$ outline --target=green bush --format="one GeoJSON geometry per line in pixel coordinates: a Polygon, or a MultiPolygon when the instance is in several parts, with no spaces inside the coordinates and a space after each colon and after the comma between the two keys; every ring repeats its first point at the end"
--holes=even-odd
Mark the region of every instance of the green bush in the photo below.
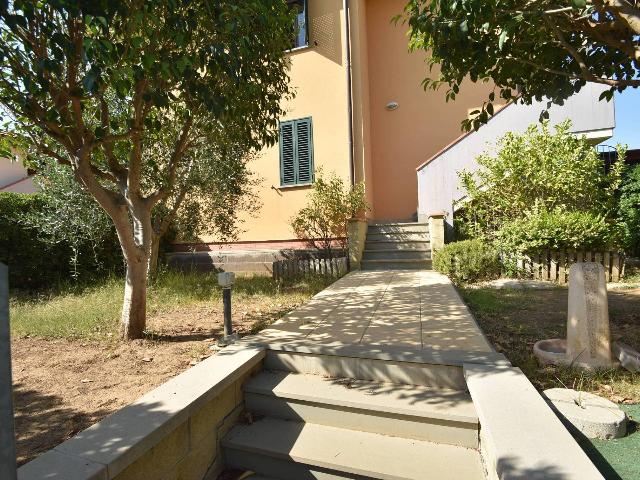
{"type": "Polygon", "coordinates": [[[640,165],[637,165],[629,170],[624,177],[622,185],[620,189],[620,196],[618,210],[618,217],[622,230],[624,247],[630,255],[640,256],[640,165]]]}
{"type": "Polygon", "coordinates": [[[522,253],[533,252],[548,249],[556,250],[561,249],[615,249],[621,247],[621,228],[613,222],[609,221],[603,216],[590,212],[556,210],[549,212],[545,211],[535,212],[523,218],[519,218],[506,223],[495,235],[495,245],[501,251],[507,253],[522,253]]]}
{"type": "MultiPolygon", "coordinates": [[[[552,212],[558,209],[574,212],[589,212],[609,218],[615,217],[616,203],[616,190],[620,187],[623,167],[623,162],[618,162],[607,172],[599,155],[586,138],[572,134],[570,121],[557,125],[553,131],[548,123],[531,125],[525,133],[508,133],[497,142],[495,155],[483,154],[476,159],[481,169],[475,172],[464,171],[459,174],[468,199],[459,229],[470,238],[482,237],[489,240],[507,223],[526,218],[532,210],[552,212]]],[[[626,148],[618,145],[618,158],[624,159],[626,148]]]]}
{"type": "Polygon", "coordinates": [[[499,276],[501,271],[501,262],[497,251],[490,245],[479,239],[474,239],[450,243],[435,253],[433,264],[435,270],[446,275],[456,284],[461,284],[493,279],[499,276]]]}
{"type": "Polygon", "coordinates": [[[334,247],[337,242],[341,250],[346,250],[347,224],[348,220],[357,217],[369,209],[365,196],[364,183],[358,183],[349,187],[334,171],[327,175],[319,168],[316,172],[313,187],[308,196],[308,201],[306,206],[297,212],[291,220],[291,226],[297,237],[307,242],[311,247],[322,251],[329,257],[334,256],[334,247]]]}
{"type": "Polygon", "coordinates": [[[79,279],[86,280],[100,276],[107,272],[122,269],[122,258],[115,234],[107,234],[102,242],[96,244],[80,243],[75,253],[70,245],[63,241],[54,241],[40,230],[27,222],[27,218],[48,208],[44,197],[38,194],[30,195],[0,192],[0,262],[9,265],[9,279],[11,288],[24,289],[48,288],[63,282],[67,282],[74,272],[79,279]]]}

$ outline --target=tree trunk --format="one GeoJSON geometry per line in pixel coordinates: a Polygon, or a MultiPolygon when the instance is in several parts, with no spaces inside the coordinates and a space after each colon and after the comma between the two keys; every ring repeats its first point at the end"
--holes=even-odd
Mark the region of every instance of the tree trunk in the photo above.
{"type": "Polygon", "coordinates": [[[154,232],[152,238],[151,249],[149,261],[148,272],[149,278],[152,278],[156,275],[158,267],[158,261],[159,251],[161,236],[154,232]]]}
{"type": "Polygon", "coordinates": [[[147,278],[147,262],[144,258],[137,261],[131,261],[127,263],[124,297],[121,320],[121,334],[124,339],[133,339],[142,338],[146,327],[146,312],[147,278]]]}
{"type": "Polygon", "coordinates": [[[130,198],[128,208],[121,208],[117,211],[108,212],[114,222],[126,263],[126,276],[120,329],[122,338],[128,340],[142,338],[146,327],[146,318],[147,284],[149,264],[151,257],[152,237],[151,216],[149,207],[138,198],[130,198]]]}

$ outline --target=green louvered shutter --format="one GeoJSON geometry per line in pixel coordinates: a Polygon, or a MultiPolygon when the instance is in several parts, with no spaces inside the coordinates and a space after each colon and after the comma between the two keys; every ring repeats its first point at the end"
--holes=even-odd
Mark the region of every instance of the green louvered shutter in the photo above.
{"type": "Polygon", "coordinates": [[[295,166],[296,162],[295,157],[295,148],[294,125],[294,121],[289,121],[287,122],[281,122],[280,127],[280,175],[281,185],[294,185],[296,182],[295,166]]]}
{"type": "Polygon", "coordinates": [[[280,178],[282,186],[286,186],[312,183],[314,179],[313,157],[312,124],[311,118],[280,122],[280,178]]]}
{"type": "Polygon", "coordinates": [[[311,118],[296,120],[296,135],[297,171],[297,184],[311,183],[313,180],[313,156],[312,131],[311,118]]]}

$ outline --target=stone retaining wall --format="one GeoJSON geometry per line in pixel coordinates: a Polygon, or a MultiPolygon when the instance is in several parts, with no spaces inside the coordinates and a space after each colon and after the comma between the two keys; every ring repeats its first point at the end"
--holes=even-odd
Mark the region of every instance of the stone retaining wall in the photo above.
{"type": "Polygon", "coordinates": [[[220,451],[220,440],[237,420],[243,408],[242,386],[246,379],[260,371],[265,354],[263,349],[236,345],[223,350],[145,395],[130,405],[118,411],[20,468],[18,472],[18,480],[142,480],[215,480],[224,467],[220,451]]]}

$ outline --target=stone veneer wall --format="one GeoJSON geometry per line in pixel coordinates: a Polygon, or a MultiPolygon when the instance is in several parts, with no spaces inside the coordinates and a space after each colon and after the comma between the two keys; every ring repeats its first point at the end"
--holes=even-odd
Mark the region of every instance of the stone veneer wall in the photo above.
{"type": "Polygon", "coordinates": [[[53,479],[62,480],[216,480],[224,466],[220,450],[220,440],[237,421],[243,409],[242,385],[250,377],[262,369],[264,350],[245,346],[234,346],[223,350],[145,395],[132,404],[120,410],[20,468],[18,474],[19,480],[53,479]]]}

